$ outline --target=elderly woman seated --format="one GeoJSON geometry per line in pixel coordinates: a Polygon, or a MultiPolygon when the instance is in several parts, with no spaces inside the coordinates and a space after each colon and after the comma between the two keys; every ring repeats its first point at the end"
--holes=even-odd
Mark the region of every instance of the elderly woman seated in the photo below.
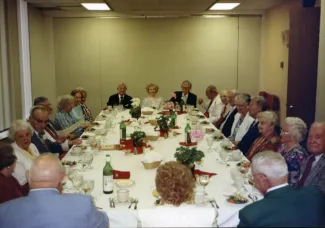
{"type": "Polygon", "coordinates": [[[156,182],[156,190],[160,196],[160,205],[154,208],[140,209],[138,213],[142,227],[211,227],[216,225],[217,211],[210,207],[198,207],[194,204],[192,204],[194,192],[193,188],[195,185],[193,177],[190,169],[183,165],[173,161],[170,161],[160,166],[157,170],[155,182],[156,182]]]}
{"type": "Polygon", "coordinates": [[[157,95],[159,89],[158,85],[151,83],[146,86],[146,90],[149,95],[150,96],[145,97],[142,103],[142,107],[148,107],[152,108],[159,109],[162,107],[163,103],[163,98],[157,95]]]}
{"type": "Polygon", "coordinates": [[[13,147],[9,144],[8,143],[0,142],[0,197],[0,203],[1,203],[17,198],[25,196],[28,194],[28,190],[26,187],[22,187],[16,179],[12,175],[15,169],[17,157],[15,156],[13,147]]]}
{"type": "MultiPolygon", "coordinates": [[[[59,127],[61,131],[77,123],[78,121],[71,112],[73,107],[74,102],[74,98],[70,95],[64,95],[59,97],[58,101],[57,110],[54,121],[55,125],[59,127]]],[[[83,127],[78,127],[72,132],[75,136],[79,137],[83,132],[83,127]]]]}
{"type": "Polygon", "coordinates": [[[14,149],[14,152],[17,158],[16,167],[13,175],[18,181],[22,185],[27,184],[26,174],[25,176],[26,171],[30,169],[33,160],[38,156],[39,156],[39,152],[35,145],[31,142],[32,136],[35,132],[29,123],[23,120],[17,120],[12,123],[9,132],[9,137],[15,142],[12,145],[14,149]]]}
{"type": "Polygon", "coordinates": [[[94,120],[94,119],[89,108],[88,107],[85,103],[87,98],[87,92],[84,88],[80,87],[76,88],[76,90],[80,91],[81,95],[81,102],[79,104],[82,109],[83,114],[86,121],[93,122],[94,120]]]}
{"type": "Polygon", "coordinates": [[[71,112],[74,117],[77,121],[81,120],[85,120],[82,109],[80,105],[82,98],[82,94],[78,89],[77,91],[76,89],[71,92],[71,96],[73,96],[74,100],[74,102],[73,107],[71,112]]]}
{"type": "Polygon", "coordinates": [[[246,155],[247,159],[251,161],[255,154],[266,150],[277,151],[280,145],[280,138],[277,134],[275,130],[275,127],[278,119],[276,113],[275,113],[271,111],[266,111],[259,113],[257,117],[259,122],[258,125],[259,132],[261,135],[260,137],[256,138],[252,145],[249,149],[246,155]]]}
{"type": "Polygon", "coordinates": [[[232,141],[239,142],[247,132],[250,126],[253,122],[254,120],[250,115],[248,111],[248,107],[250,102],[250,95],[248,94],[238,94],[235,98],[235,104],[237,108],[238,113],[235,115],[233,124],[232,125],[231,134],[229,138],[232,141]]]}
{"type": "Polygon", "coordinates": [[[299,144],[305,138],[307,131],[307,127],[305,123],[302,119],[295,117],[286,117],[285,122],[281,135],[281,139],[282,145],[278,150],[286,160],[288,167],[289,174],[288,178],[288,182],[291,186],[295,187],[299,180],[301,173],[301,167],[304,162],[308,156],[308,152],[299,144]]]}

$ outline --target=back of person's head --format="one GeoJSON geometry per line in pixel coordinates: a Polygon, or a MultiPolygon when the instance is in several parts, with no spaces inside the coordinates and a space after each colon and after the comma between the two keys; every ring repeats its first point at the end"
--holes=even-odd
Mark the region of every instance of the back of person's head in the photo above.
{"type": "Polygon", "coordinates": [[[34,160],[29,171],[27,175],[30,188],[32,189],[43,188],[59,188],[64,176],[63,169],[62,165],[59,159],[54,155],[50,153],[43,153],[34,160]]]}
{"type": "Polygon", "coordinates": [[[156,183],[156,187],[157,191],[161,197],[162,203],[172,204],[173,205],[178,206],[191,200],[193,195],[194,180],[191,172],[189,168],[179,163],[174,161],[170,161],[160,166],[157,170],[155,181],[156,183]]]}
{"type": "MultiPolygon", "coordinates": [[[[3,171],[3,169],[10,169],[10,165],[11,167],[15,162],[17,159],[14,153],[14,150],[11,144],[4,142],[0,142],[0,171],[3,171]]],[[[12,173],[8,172],[6,173],[10,174],[12,173]]]]}
{"type": "Polygon", "coordinates": [[[40,96],[36,98],[35,97],[33,105],[35,106],[40,105],[44,102],[48,100],[48,98],[44,96],[40,96]]]}
{"type": "Polygon", "coordinates": [[[258,184],[261,189],[259,189],[263,194],[271,187],[286,183],[287,183],[288,171],[287,163],[281,154],[271,151],[264,151],[266,152],[261,152],[255,155],[252,160],[252,174],[257,180],[261,182],[258,184]]]}

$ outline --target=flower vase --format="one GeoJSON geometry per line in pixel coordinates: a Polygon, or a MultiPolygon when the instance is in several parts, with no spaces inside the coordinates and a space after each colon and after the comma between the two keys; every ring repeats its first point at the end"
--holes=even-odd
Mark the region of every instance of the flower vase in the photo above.
{"type": "Polygon", "coordinates": [[[143,147],[142,146],[140,147],[134,147],[134,150],[133,151],[134,155],[142,154],[143,152],[143,147]]]}

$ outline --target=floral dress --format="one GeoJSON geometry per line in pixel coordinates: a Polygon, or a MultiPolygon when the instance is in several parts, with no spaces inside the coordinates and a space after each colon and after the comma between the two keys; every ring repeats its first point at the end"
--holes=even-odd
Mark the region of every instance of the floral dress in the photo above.
{"type": "Polygon", "coordinates": [[[297,184],[299,180],[301,173],[301,166],[308,156],[308,152],[300,145],[296,145],[287,152],[285,151],[285,147],[280,148],[279,151],[286,161],[287,162],[289,175],[288,176],[288,182],[290,186],[295,187],[297,184]]]}

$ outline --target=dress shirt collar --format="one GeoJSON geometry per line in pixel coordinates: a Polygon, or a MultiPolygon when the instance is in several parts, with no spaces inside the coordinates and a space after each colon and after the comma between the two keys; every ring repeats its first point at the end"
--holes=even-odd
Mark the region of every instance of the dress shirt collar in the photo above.
{"type": "Polygon", "coordinates": [[[31,189],[30,192],[45,191],[55,191],[59,193],[58,189],[54,188],[40,188],[36,189],[31,189]]]}
{"type": "Polygon", "coordinates": [[[268,193],[277,189],[288,186],[288,183],[286,183],[284,184],[278,185],[270,188],[267,190],[267,194],[268,193]]]}
{"type": "Polygon", "coordinates": [[[320,154],[316,156],[315,155],[315,160],[312,165],[313,168],[324,154],[320,154]]]}

